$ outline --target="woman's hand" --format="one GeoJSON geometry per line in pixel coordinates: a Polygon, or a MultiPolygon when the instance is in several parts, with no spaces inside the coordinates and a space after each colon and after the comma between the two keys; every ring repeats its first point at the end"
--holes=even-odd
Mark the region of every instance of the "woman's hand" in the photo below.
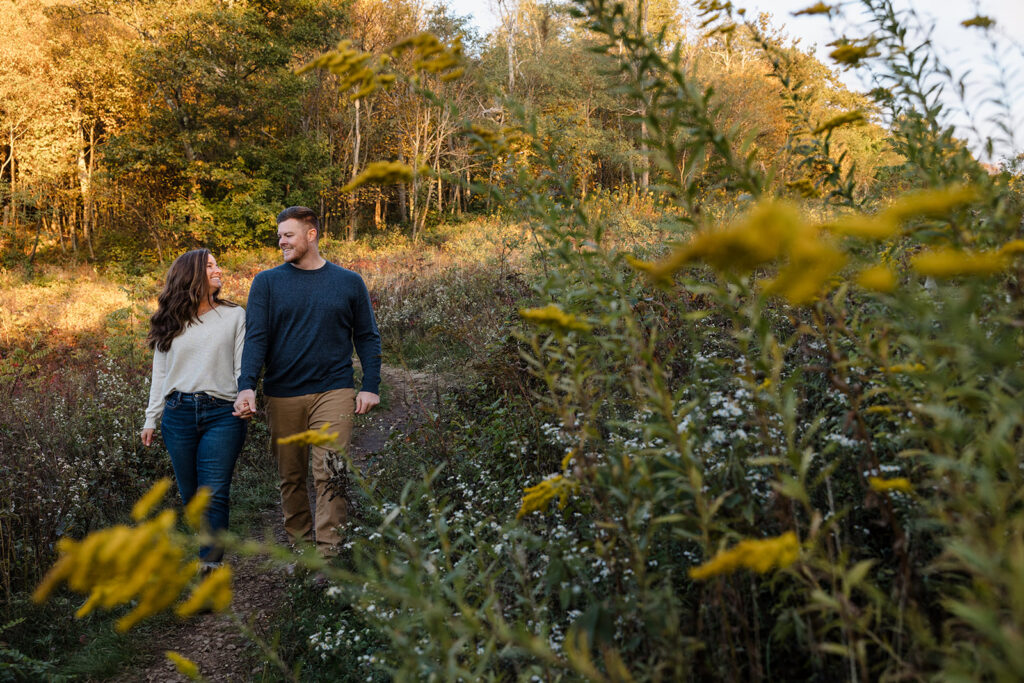
{"type": "Polygon", "coordinates": [[[155,430],[154,428],[144,428],[141,433],[141,440],[144,446],[150,446],[152,443],[155,430]]]}

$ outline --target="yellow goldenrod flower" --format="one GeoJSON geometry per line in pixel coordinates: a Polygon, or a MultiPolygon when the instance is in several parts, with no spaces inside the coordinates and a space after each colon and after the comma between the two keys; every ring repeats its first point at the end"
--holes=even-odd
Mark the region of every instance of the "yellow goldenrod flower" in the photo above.
{"type": "Polygon", "coordinates": [[[788,264],[780,270],[776,277],[764,281],[765,293],[781,295],[795,306],[807,305],[819,299],[845,264],[846,256],[832,245],[819,240],[814,236],[809,235],[806,239],[799,240],[793,243],[788,264]]]}
{"type": "Polygon", "coordinates": [[[165,657],[173,663],[177,671],[191,680],[196,680],[199,676],[199,670],[197,664],[191,660],[176,652],[169,650],[165,652],[165,657]]]}
{"type": "Polygon", "coordinates": [[[562,331],[576,331],[587,332],[593,329],[591,325],[572,314],[564,312],[557,304],[550,304],[544,307],[528,309],[520,309],[519,313],[521,317],[532,323],[562,331]]]}
{"type": "Polygon", "coordinates": [[[918,373],[926,371],[926,367],[922,363],[908,364],[904,364],[900,363],[882,368],[883,371],[887,373],[898,373],[907,374],[918,373]]]}
{"type": "Polygon", "coordinates": [[[560,510],[568,504],[569,496],[578,490],[578,484],[566,479],[561,475],[554,475],[531,487],[525,489],[520,509],[517,514],[517,519],[537,510],[543,510],[553,498],[558,497],[560,510]]]}
{"type": "Polygon", "coordinates": [[[877,492],[897,491],[910,494],[914,492],[912,485],[908,479],[903,477],[886,479],[872,476],[868,478],[868,483],[871,489],[877,492]]]}
{"type": "Polygon", "coordinates": [[[920,275],[938,278],[949,278],[961,276],[978,276],[991,275],[1001,271],[1008,265],[1004,254],[999,252],[969,252],[946,247],[942,247],[917,254],[911,258],[911,267],[920,275]]]}
{"type": "Polygon", "coordinates": [[[873,44],[854,45],[847,42],[832,43],[836,45],[835,49],[829,53],[829,57],[839,64],[850,66],[856,66],[864,59],[878,55],[877,51],[873,51],[873,44]]]}
{"type": "Polygon", "coordinates": [[[820,1],[815,4],[793,13],[794,16],[807,15],[831,14],[833,7],[820,1]]]}
{"type": "Polygon", "coordinates": [[[163,499],[172,484],[172,480],[165,477],[156,482],[147,493],[142,496],[134,505],[131,512],[132,518],[136,521],[141,521],[147,517],[152,509],[163,499]]]}
{"type": "Polygon", "coordinates": [[[893,410],[890,406],[869,406],[865,411],[865,413],[870,414],[892,414],[893,410]]]}
{"type": "Polygon", "coordinates": [[[795,562],[799,556],[800,544],[795,532],[790,531],[778,537],[766,539],[753,539],[743,540],[731,549],[718,552],[711,560],[699,566],[690,569],[689,574],[692,579],[702,581],[715,576],[731,573],[743,567],[761,573],[765,573],[774,568],[784,568],[795,562]]]}
{"type": "Polygon", "coordinates": [[[961,22],[961,25],[968,28],[973,27],[977,27],[983,29],[988,29],[995,25],[996,21],[988,16],[977,15],[969,19],[961,22]]]}
{"type": "Polygon", "coordinates": [[[338,440],[339,433],[328,431],[331,425],[330,423],[326,423],[316,430],[308,430],[284,437],[278,439],[278,443],[282,445],[287,444],[321,446],[333,444],[338,440]]]}
{"type": "Polygon", "coordinates": [[[920,216],[938,218],[945,217],[953,210],[969,204],[977,200],[979,196],[978,189],[972,186],[954,185],[945,188],[912,192],[902,195],[883,213],[891,220],[901,222],[911,218],[920,216]]]}
{"type": "Polygon", "coordinates": [[[457,38],[449,48],[440,42],[438,38],[429,32],[423,32],[394,44],[391,52],[396,56],[409,49],[413,50],[416,57],[412,68],[442,75],[440,79],[444,82],[456,79],[462,75],[463,50],[461,39],[457,38]]]}
{"type": "Polygon", "coordinates": [[[341,192],[350,192],[367,184],[381,185],[407,183],[412,181],[414,174],[413,168],[407,164],[400,162],[377,161],[369,163],[363,171],[348,183],[341,188],[341,192]]]}
{"type": "Polygon", "coordinates": [[[187,617],[205,608],[209,608],[215,611],[222,611],[230,607],[232,596],[231,582],[232,574],[230,566],[225,564],[211,571],[199,586],[197,586],[187,601],[178,606],[175,611],[179,616],[187,617]]]}
{"type": "Polygon", "coordinates": [[[677,247],[667,258],[655,264],[629,258],[628,262],[636,269],[646,273],[651,279],[660,284],[668,284],[672,275],[688,263],[702,261],[719,271],[744,273],[776,260],[807,228],[796,207],[784,202],[765,202],[758,205],[737,222],[724,228],[706,230],[698,234],[688,243],[677,247]]]}
{"type": "Polygon", "coordinates": [[[876,216],[871,216],[863,214],[856,214],[843,217],[832,223],[826,224],[825,228],[834,233],[869,240],[885,240],[894,236],[900,231],[899,223],[884,212],[876,216]]]}
{"type": "MultiPolygon", "coordinates": [[[[42,602],[63,582],[72,590],[88,596],[75,615],[79,617],[85,616],[97,608],[109,609],[119,605],[135,603],[134,609],[117,621],[114,628],[123,632],[143,619],[164,610],[177,600],[198,569],[198,561],[185,562],[186,541],[175,533],[176,512],[168,509],[134,526],[119,525],[91,533],[80,541],[64,538],[56,544],[60,556],[33,594],[33,601],[42,602]]],[[[136,507],[140,517],[145,517],[160,498],[153,493],[163,487],[155,486],[136,507]]]]}
{"type": "Polygon", "coordinates": [[[858,111],[844,113],[829,119],[813,130],[814,135],[829,131],[842,126],[852,124],[862,124],[867,121],[863,113],[858,111]]]}
{"type": "Polygon", "coordinates": [[[350,40],[342,40],[336,47],[334,51],[327,53],[298,69],[297,73],[302,73],[314,68],[324,68],[339,77],[339,89],[343,92],[355,88],[356,92],[348,97],[353,101],[366,97],[382,87],[394,81],[394,75],[380,72],[391,61],[384,57],[376,59],[372,55],[353,48],[350,40]]]}
{"type": "Polygon", "coordinates": [[[210,488],[203,486],[198,489],[192,499],[186,506],[184,512],[184,516],[188,524],[197,531],[201,529],[202,525],[202,517],[212,497],[212,492],[210,488]]]}
{"type": "Polygon", "coordinates": [[[1014,256],[1021,253],[1024,253],[1024,240],[1017,239],[1006,243],[999,248],[999,253],[1006,256],[1014,256]]]}
{"type": "Polygon", "coordinates": [[[892,292],[897,287],[897,278],[894,272],[886,266],[877,265],[866,268],[860,272],[857,278],[857,284],[863,288],[869,290],[884,293],[892,292]]]}

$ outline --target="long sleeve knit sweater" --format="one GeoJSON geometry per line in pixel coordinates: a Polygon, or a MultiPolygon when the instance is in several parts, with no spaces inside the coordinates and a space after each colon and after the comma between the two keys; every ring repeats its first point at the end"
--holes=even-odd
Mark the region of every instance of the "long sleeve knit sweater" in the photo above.
{"type": "Polygon", "coordinates": [[[317,270],[304,270],[287,263],[258,274],[252,284],[247,305],[246,340],[238,386],[238,390],[255,389],[261,370],[265,367],[264,394],[275,397],[289,397],[354,387],[352,352],[358,353],[363,372],[361,390],[379,394],[381,355],[381,342],[367,288],[357,273],[328,262],[317,270]]]}
{"type": "Polygon", "coordinates": [[[186,393],[203,392],[215,397],[233,401],[236,397],[237,378],[240,372],[245,334],[245,310],[237,306],[221,305],[199,316],[198,321],[189,325],[172,341],[170,349],[166,352],[155,349],[149,403],[145,416],[144,428],[154,428],[163,411],[166,396],[175,391],[186,393]]]}

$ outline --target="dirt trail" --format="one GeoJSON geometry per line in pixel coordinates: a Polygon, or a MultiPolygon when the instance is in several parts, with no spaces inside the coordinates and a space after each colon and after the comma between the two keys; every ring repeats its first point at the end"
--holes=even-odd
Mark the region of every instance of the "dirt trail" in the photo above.
{"type": "MultiPolygon", "coordinates": [[[[122,673],[112,680],[119,682],[175,683],[186,680],[162,654],[167,650],[173,650],[197,663],[202,675],[209,681],[242,681],[262,678],[265,673],[272,681],[280,673],[261,658],[253,659],[247,641],[228,615],[210,614],[172,625],[150,637],[144,649],[150,654],[146,668],[122,673]]],[[[364,463],[382,449],[392,432],[407,433],[423,420],[425,413],[436,405],[444,380],[435,375],[385,366],[382,370],[382,380],[388,392],[386,409],[376,409],[358,422],[353,437],[353,458],[364,463]]],[[[288,578],[280,569],[269,567],[262,558],[241,558],[229,553],[226,559],[234,569],[233,611],[262,638],[269,640],[273,634],[267,632],[274,614],[286,593],[288,578]]],[[[262,540],[270,532],[279,544],[287,542],[277,500],[269,502],[261,517],[261,528],[252,535],[262,540]]]]}

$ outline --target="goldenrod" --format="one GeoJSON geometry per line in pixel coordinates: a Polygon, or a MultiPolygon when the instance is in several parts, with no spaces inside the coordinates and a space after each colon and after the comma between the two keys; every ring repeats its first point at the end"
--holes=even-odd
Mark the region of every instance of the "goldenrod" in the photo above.
{"type": "Polygon", "coordinates": [[[1002,245],[999,250],[999,253],[1006,256],[1013,256],[1024,252],[1024,240],[1016,239],[1002,245]]]}
{"type": "Polygon", "coordinates": [[[1006,266],[1007,262],[1004,254],[999,252],[969,252],[946,247],[942,247],[917,254],[911,258],[911,267],[920,275],[938,278],[948,278],[962,276],[978,276],[991,275],[1002,271],[1006,266]]]}
{"type": "Polygon", "coordinates": [[[134,505],[131,512],[132,518],[136,521],[141,521],[147,517],[149,513],[164,497],[172,484],[172,480],[166,477],[157,481],[134,505]]]}
{"type": "Polygon", "coordinates": [[[818,299],[825,291],[846,262],[846,256],[832,245],[817,239],[816,235],[809,234],[807,238],[793,243],[787,265],[781,269],[776,277],[764,281],[765,292],[771,294],[779,294],[796,306],[806,305],[818,299]]]}
{"type": "Polygon", "coordinates": [[[383,185],[405,183],[411,182],[415,173],[413,168],[407,164],[400,162],[377,161],[369,163],[364,170],[348,183],[341,188],[341,192],[350,192],[367,184],[383,185]]]}
{"type": "Polygon", "coordinates": [[[197,531],[201,529],[202,525],[202,517],[212,497],[212,492],[209,487],[203,486],[198,489],[190,502],[185,507],[184,516],[188,524],[197,531]]]}
{"type": "Polygon", "coordinates": [[[338,440],[339,433],[328,431],[331,426],[331,423],[326,423],[316,430],[308,430],[284,437],[278,439],[278,443],[282,445],[287,444],[321,446],[333,444],[338,440]]]}
{"type": "Polygon", "coordinates": [[[877,265],[868,267],[861,271],[858,275],[856,280],[858,285],[865,289],[878,292],[887,293],[891,292],[896,288],[897,282],[897,278],[894,272],[886,266],[877,265]]]}
{"type": "Polygon", "coordinates": [[[173,663],[177,671],[191,680],[196,680],[199,676],[199,672],[198,665],[191,660],[185,657],[177,652],[168,650],[164,653],[166,658],[173,663]]]}
{"type": "Polygon", "coordinates": [[[857,214],[843,217],[831,223],[826,224],[825,228],[834,233],[869,240],[883,240],[888,239],[898,234],[900,227],[898,222],[891,216],[883,212],[879,215],[873,216],[862,214],[857,214]]]}
{"type": "Polygon", "coordinates": [[[868,478],[868,483],[871,489],[877,492],[897,491],[909,494],[913,492],[913,487],[908,479],[902,477],[886,479],[872,476],[868,478]]]}
{"type": "Polygon", "coordinates": [[[853,111],[838,115],[826,121],[813,130],[813,134],[817,135],[821,133],[830,131],[841,126],[853,124],[862,124],[866,122],[864,114],[859,111],[853,111]]]}
{"type": "Polygon", "coordinates": [[[531,487],[525,489],[520,509],[517,514],[517,518],[521,518],[531,512],[544,509],[552,498],[558,497],[560,510],[568,504],[569,496],[578,489],[578,484],[567,479],[560,475],[554,475],[531,487]]]}
{"type": "Polygon", "coordinates": [[[766,539],[745,539],[729,550],[720,551],[709,561],[699,566],[690,569],[689,574],[692,579],[702,581],[714,576],[731,573],[741,568],[747,568],[760,573],[765,573],[774,568],[784,568],[796,561],[799,556],[800,544],[795,532],[790,531],[778,537],[766,539]]]}
{"type": "Polygon", "coordinates": [[[191,615],[202,609],[209,608],[215,611],[222,611],[230,607],[232,596],[231,582],[232,574],[230,566],[225,564],[211,571],[200,585],[193,592],[187,601],[178,606],[175,611],[179,616],[186,617],[191,615]]]}
{"type": "Polygon", "coordinates": [[[820,1],[815,4],[798,11],[794,12],[794,16],[805,15],[810,15],[831,14],[834,7],[826,4],[820,1]]]}
{"type": "Polygon", "coordinates": [[[907,374],[914,373],[918,373],[926,371],[926,367],[920,363],[908,364],[910,363],[905,364],[901,363],[892,365],[882,368],[884,372],[891,373],[902,373],[907,374]]]}
{"type": "MultiPolygon", "coordinates": [[[[57,546],[60,557],[33,594],[33,600],[42,603],[59,584],[66,582],[69,588],[88,597],[78,610],[76,616],[83,617],[98,607],[109,608],[134,602],[135,608],[117,621],[114,628],[123,632],[143,619],[167,608],[175,601],[198,570],[198,561],[184,561],[186,551],[183,540],[174,533],[176,513],[168,509],[133,527],[120,525],[93,532],[80,541],[61,539],[57,546]]],[[[137,517],[145,517],[167,489],[159,481],[136,505],[137,517]]]]}
{"type": "Polygon", "coordinates": [[[961,25],[968,28],[973,27],[977,27],[983,29],[988,29],[995,25],[996,21],[990,17],[982,15],[977,15],[969,19],[961,22],[961,25]]]}
{"type": "Polygon", "coordinates": [[[969,204],[979,199],[979,193],[976,187],[961,185],[953,185],[944,188],[912,192],[902,195],[883,213],[890,219],[897,222],[920,216],[941,218],[947,215],[953,210],[969,204]]]}
{"type": "Polygon", "coordinates": [[[627,259],[634,268],[646,273],[655,281],[667,285],[671,275],[690,262],[702,261],[719,271],[744,273],[776,260],[798,235],[805,231],[806,226],[795,206],[784,202],[765,202],[754,208],[740,220],[725,228],[705,230],[694,237],[692,241],[675,249],[668,257],[657,263],[650,263],[634,259],[627,259]]]}
{"type": "Polygon", "coordinates": [[[828,55],[837,63],[848,66],[856,66],[864,59],[878,55],[877,51],[873,50],[873,45],[869,44],[855,45],[848,43],[839,42],[834,50],[828,55]]]}
{"type": "Polygon", "coordinates": [[[557,304],[550,304],[544,307],[519,310],[520,316],[529,322],[562,331],[576,331],[587,332],[593,328],[590,324],[574,315],[563,311],[557,304]]]}

